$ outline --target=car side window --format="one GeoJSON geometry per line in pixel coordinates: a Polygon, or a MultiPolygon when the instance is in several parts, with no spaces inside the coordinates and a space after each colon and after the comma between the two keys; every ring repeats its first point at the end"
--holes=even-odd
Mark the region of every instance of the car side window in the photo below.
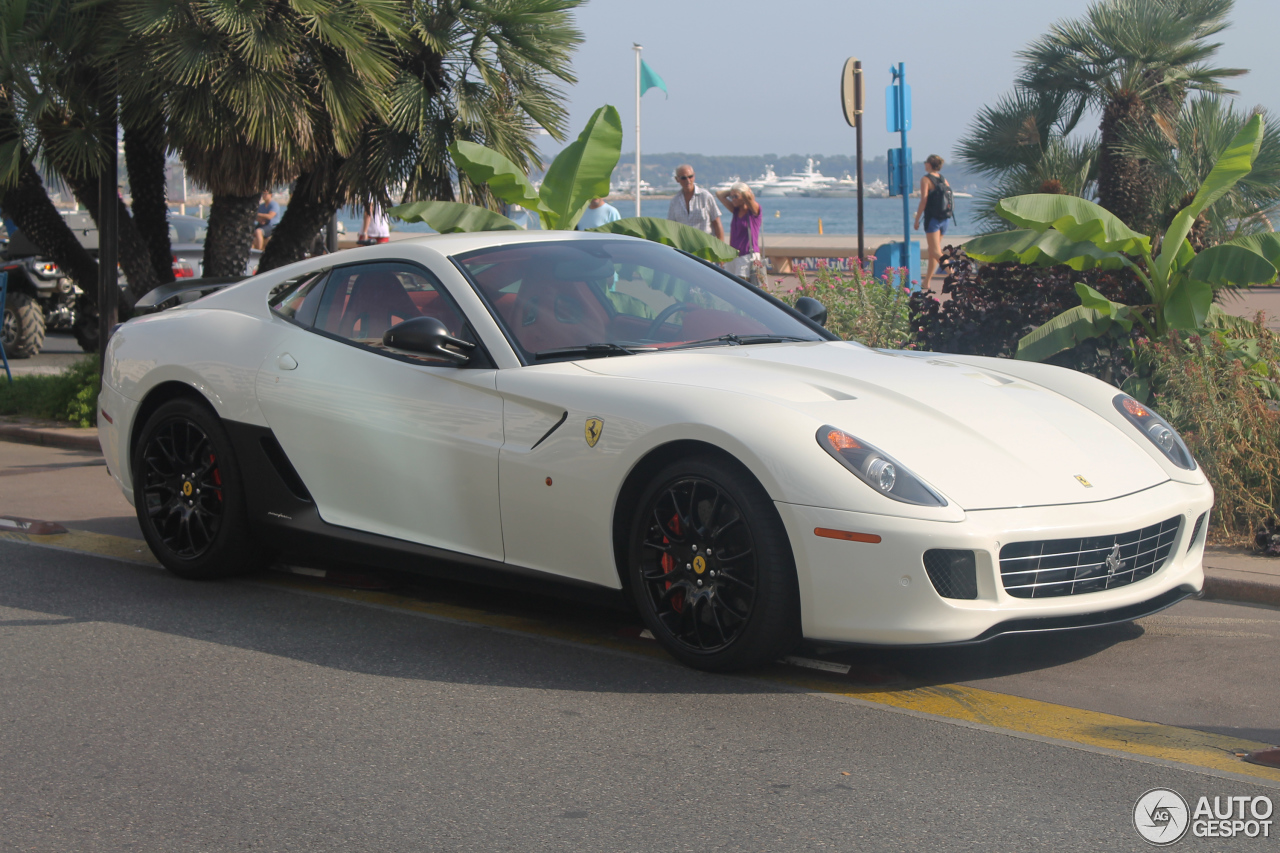
{"type": "Polygon", "coordinates": [[[276,314],[307,328],[314,322],[328,269],[283,282],[272,290],[268,297],[270,309],[276,314]]]}
{"type": "Polygon", "coordinates": [[[429,316],[440,320],[453,337],[475,342],[462,315],[432,276],[420,267],[398,262],[383,262],[342,267],[333,270],[319,302],[314,328],[329,335],[390,355],[416,362],[439,364],[444,359],[400,350],[390,351],[382,343],[386,331],[397,324],[416,317],[429,316]]]}

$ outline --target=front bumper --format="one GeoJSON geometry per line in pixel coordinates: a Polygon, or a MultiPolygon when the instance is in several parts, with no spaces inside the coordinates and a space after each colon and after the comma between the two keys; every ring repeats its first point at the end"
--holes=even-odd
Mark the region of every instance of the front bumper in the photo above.
{"type": "Polygon", "coordinates": [[[968,512],[960,523],[933,522],[776,502],[796,556],[805,637],[812,640],[895,645],[962,643],[1008,632],[1082,626],[1136,618],[1176,600],[1176,592],[1192,594],[1203,589],[1203,530],[1191,544],[1194,521],[1212,506],[1213,494],[1210,486],[1169,482],[1139,493],[1099,503],[968,512]],[[1178,515],[1183,519],[1166,562],[1153,575],[1115,589],[1051,598],[1015,598],[1004,591],[999,568],[1000,547],[1011,542],[1110,535],[1146,527],[1178,515]],[[977,598],[972,600],[944,598],[932,585],[923,565],[924,552],[930,549],[970,550],[976,554],[977,598]],[[816,527],[873,534],[882,539],[875,544],[818,537],[816,527]]]}

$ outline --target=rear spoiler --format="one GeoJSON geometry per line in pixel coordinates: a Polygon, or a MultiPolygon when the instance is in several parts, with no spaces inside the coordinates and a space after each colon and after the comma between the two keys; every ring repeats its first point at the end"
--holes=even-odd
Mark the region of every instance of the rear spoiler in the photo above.
{"type": "Polygon", "coordinates": [[[202,297],[246,279],[242,276],[234,277],[215,277],[182,279],[157,287],[140,298],[134,307],[135,316],[153,313],[194,301],[202,297]]]}

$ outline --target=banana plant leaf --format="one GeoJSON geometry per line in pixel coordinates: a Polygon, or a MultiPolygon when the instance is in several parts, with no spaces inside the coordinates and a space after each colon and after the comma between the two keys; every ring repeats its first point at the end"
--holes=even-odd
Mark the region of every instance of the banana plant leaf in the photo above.
{"type": "Polygon", "coordinates": [[[970,257],[981,262],[1012,262],[1043,265],[1064,264],[1076,270],[1100,268],[1115,269],[1124,265],[1124,258],[1118,253],[1101,249],[1091,242],[1073,242],[1058,231],[1015,230],[980,236],[964,244],[964,250],[970,257]]]}
{"type": "Polygon", "coordinates": [[[455,165],[477,184],[487,184],[490,190],[505,202],[540,212],[550,212],[523,171],[513,162],[498,152],[479,144],[466,141],[459,141],[448,146],[455,165]]]}
{"type": "Polygon", "coordinates": [[[1170,329],[1193,330],[1201,328],[1205,325],[1213,299],[1213,287],[1206,282],[1183,277],[1173,286],[1164,305],[1164,319],[1170,329]]]}
{"type": "Polygon", "coordinates": [[[1084,283],[1076,283],[1075,288],[1083,303],[1065,311],[1020,339],[1015,357],[1020,360],[1041,361],[1059,352],[1072,348],[1084,340],[1106,334],[1117,324],[1127,332],[1131,328],[1136,317],[1128,306],[1112,301],[1084,283]]]}
{"type": "Polygon", "coordinates": [[[1263,232],[1233,239],[1221,245],[1241,246],[1257,252],[1267,259],[1272,265],[1280,269],[1280,233],[1272,232],[1263,232]]]}
{"type": "Polygon", "coordinates": [[[590,229],[595,232],[619,234],[641,238],[673,247],[713,262],[726,262],[739,256],[737,250],[709,234],[687,225],[653,217],[633,217],[615,221],[590,229]]]}
{"type": "MultiPolygon", "coordinates": [[[[1263,116],[1255,114],[1235,136],[1198,190],[1191,203],[1175,216],[1165,236],[1165,245],[1181,245],[1189,233],[1196,218],[1250,172],[1261,145],[1264,129],[1263,116]]],[[[1157,277],[1167,278],[1175,258],[1162,253],[1155,263],[1157,277]]]]}
{"type": "Polygon", "coordinates": [[[388,210],[389,215],[407,222],[424,222],[439,233],[518,230],[523,230],[520,225],[508,218],[485,208],[465,203],[441,201],[421,201],[399,205],[388,210]]]}
{"type": "Polygon", "coordinates": [[[595,112],[578,138],[558,155],[551,164],[541,186],[540,195],[546,211],[543,218],[544,226],[564,230],[572,230],[591,199],[608,195],[611,175],[620,157],[622,130],[619,114],[613,106],[606,105],[595,112]]]}
{"type": "Polygon", "coordinates": [[[1205,282],[1215,287],[1232,286],[1245,286],[1268,283],[1276,279],[1277,267],[1259,252],[1245,245],[1227,243],[1210,247],[1198,253],[1185,269],[1186,275],[1193,279],[1205,282]]]}
{"type": "Polygon", "coordinates": [[[1103,250],[1129,254],[1150,253],[1150,241],[1148,237],[1134,232],[1113,214],[1097,204],[1075,196],[1055,194],[1029,194],[1004,199],[996,204],[996,213],[1020,228],[1036,231],[1045,231],[1052,228],[1063,234],[1071,242],[1088,242],[1103,250]]]}

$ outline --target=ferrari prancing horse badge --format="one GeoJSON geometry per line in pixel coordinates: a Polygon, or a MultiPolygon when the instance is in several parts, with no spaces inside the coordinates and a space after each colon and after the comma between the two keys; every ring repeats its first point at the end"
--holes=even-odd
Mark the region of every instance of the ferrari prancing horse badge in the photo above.
{"type": "Polygon", "coordinates": [[[590,447],[594,447],[597,443],[602,433],[604,422],[599,418],[593,417],[587,419],[585,425],[585,440],[590,447]]]}

